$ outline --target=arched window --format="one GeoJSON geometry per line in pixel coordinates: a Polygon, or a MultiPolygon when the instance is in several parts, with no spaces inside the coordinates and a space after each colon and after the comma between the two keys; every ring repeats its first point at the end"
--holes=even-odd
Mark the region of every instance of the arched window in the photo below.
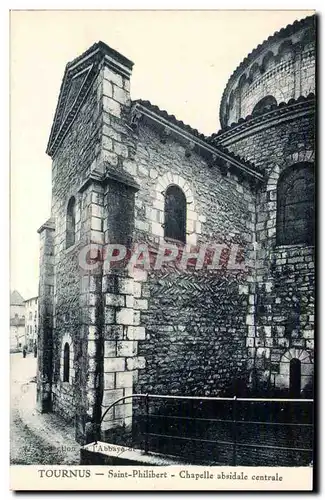
{"type": "Polygon", "coordinates": [[[76,204],[75,199],[73,196],[69,201],[67,209],[66,230],[66,248],[68,248],[74,244],[75,242],[75,220],[76,204]]]}
{"type": "Polygon", "coordinates": [[[292,398],[296,398],[296,399],[300,397],[301,387],[301,363],[299,359],[293,358],[290,362],[290,368],[289,389],[290,397],[292,398]]]}
{"type": "Polygon", "coordinates": [[[63,382],[69,382],[70,361],[70,348],[68,343],[65,343],[64,347],[63,366],[63,382]]]}
{"type": "Polygon", "coordinates": [[[314,234],[314,180],[313,165],[309,163],[300,163],[284,171],[279,179],[277,189],[277,244],[281,245],[300,244],[313,244],[314,234]]]}
{"type": "Polygon", "coordinates": [[[186,197],[182,190],[177,185],[170,185],[167,189],[165,195],[165,211],[164,234],[165,238],[168,238],[186,243],[186,197]]]}
{"type": "Polygon", "coordinates": [[[277,105],[277,101],[276,100],[273,96],[269,95],[264,97],[254,106],[252,113],[252,115],[259,114],[269,111],[271,108],[277,105]]]}

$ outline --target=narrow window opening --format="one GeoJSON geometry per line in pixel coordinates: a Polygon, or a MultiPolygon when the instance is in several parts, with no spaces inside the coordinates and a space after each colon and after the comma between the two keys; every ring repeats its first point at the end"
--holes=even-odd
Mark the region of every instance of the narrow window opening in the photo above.
{"type": "Polygon", "coordinates": [[[63,382],[69,382],[70,361],[70,348],[68,343],[65,343],[64,348],[64,356],[63,375],[63,382]]]}
{"type": "Polygon", "coordinates": [[[73,245],[74,245],[75,241],[75,222],[76,216],[75,218],[76,206],[75,199],[73,196],[69,201],[67,209],[66,228],[66,248],[68,248],[73,245]]]}
{"type": "Polygon", "coordinates": [[[167,188],[165,196],[165,213],[164,234],[165,238],[176,240],[185,243],[186,241],[186,199],[185,195],[181,189],[174,185],[172,185],[167,188]]]}

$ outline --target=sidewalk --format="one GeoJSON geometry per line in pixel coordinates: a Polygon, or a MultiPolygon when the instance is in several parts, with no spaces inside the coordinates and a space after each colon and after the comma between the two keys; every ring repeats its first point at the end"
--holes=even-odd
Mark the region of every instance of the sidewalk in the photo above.
{"type": "Polygon", "coordinates": [[[11,457],[12,463],[39,464],[78,465],[80,461],[80,445],[74,440],[74,427],[53,413],[41,414],[36,409],[36,385],[35,381],[36,365],[36,360],[31,354],[24,358],[19,354],[11,354],[11,457]]]}

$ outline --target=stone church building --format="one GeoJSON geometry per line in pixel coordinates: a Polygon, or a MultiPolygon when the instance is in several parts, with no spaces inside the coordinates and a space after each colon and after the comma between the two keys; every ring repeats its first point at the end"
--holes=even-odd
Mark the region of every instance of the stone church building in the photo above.
{"type": "MultiPolygon", "coordinates": [[[[137,393],[208,396],[241,393],[298,397],[311,394],[314,352],[314,192],[315,126],[315,17],[308,17],[276,32],[252,51],[231,74],[221,99],[219,132],[207,137],[146,100],[132,101],[130,91],[133,62],[100,41],[66,66],[46,153],[52,158],[52,200],[51,217],[40,229],[40,267],[37,402],[40,411],[53,411],[70,420],[75,418],[77,439],[84,442],[88,426],[99,421],[106,408],[119,398],[137,393]],[[114,243],[130,250],[136,245],[148,245],[151,259],[157,258],[160,243],[173,242],[181,252],[185,247],[197,252],[205,245],[224,244],[219,269],[192,265],[182,269],[174,261],[161,268],[139,265],[135,267],[106,265],[100,250],[114,243]],[[84,262],[97,265],[80,265],[85,248],[95,248],[99,253],[84,262]],[[228,266],[232,247],[238,249],[235,261],[246,266],[228,266]]],[[[132,399],[127,399],[107,413],[102,425],[102,430],[132,425],[132,399]]]]}

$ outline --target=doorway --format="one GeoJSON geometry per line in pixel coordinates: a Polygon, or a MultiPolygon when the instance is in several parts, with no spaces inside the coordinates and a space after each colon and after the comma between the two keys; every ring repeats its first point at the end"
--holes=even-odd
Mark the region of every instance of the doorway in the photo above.
{"type": "Polygon", "coordinates": [[[301,363],[299,359],[295,358],[294,358],[290,360],[290,370],[289,387],[289,391],[290,397],[296,399],[300,398],[301,386],[301,363]]]}

